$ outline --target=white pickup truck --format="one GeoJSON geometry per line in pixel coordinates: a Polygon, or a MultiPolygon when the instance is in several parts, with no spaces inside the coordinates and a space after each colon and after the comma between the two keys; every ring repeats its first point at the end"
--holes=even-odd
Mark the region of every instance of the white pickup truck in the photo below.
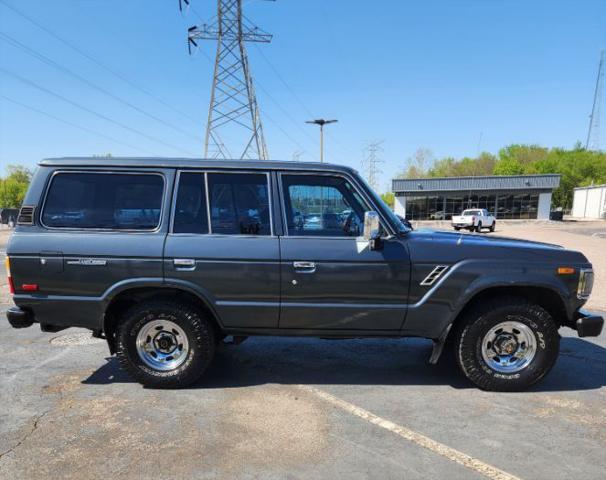
{"type": "Polygon", "coordinates": [[[467,229],[471,231],[481,232],[482,228],[489,228],[491,232],[494,232],[496,227],[496,220],[494,216],[490,215],[486,209],[469,209],[463,211],[461,215],[452,217],[452,225],[455,230],[467,229]]]}

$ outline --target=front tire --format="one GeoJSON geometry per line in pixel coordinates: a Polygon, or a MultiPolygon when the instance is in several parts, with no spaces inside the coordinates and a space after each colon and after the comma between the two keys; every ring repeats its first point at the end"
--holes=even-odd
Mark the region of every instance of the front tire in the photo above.
{"type": "Polygon", "coordinates": [[[551,370],[558,357],[560,339],[557,327],[551,315],[540,306],[519,297],[502,297],[479,305],[467,314],[459,327],[455,330],[454,343],[457,363],[466,377],[483,390],[496,391],[522,391],[539,381],[551,370]]]}
{"type": "Polygon", "coordinates": [[[156,388],[180,388],[188,386],[197,381],[209,366],[215,353],[215,335],[212,323],[196,308],[186,303],[181,303],[170,300],[156,300],[135,306],[125,313],[117,331],[117,356],[122,366],[133,379],[146,386],[156,388]]]}
{"type": "Polygon", "coordinates": [[[490,228],[490,232],[494,233],[496,229],[496,221],[493,221],[493,222],[490,228]]]}

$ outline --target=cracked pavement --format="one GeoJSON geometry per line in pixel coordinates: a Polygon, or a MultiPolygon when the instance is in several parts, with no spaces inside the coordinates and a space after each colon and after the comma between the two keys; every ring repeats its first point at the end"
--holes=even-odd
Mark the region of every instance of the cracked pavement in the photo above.
{"type": "MultiPolygon", "coordinates": [[[[255,338],[235,347],[222,348],[203,382],[193,388],[176,391],[149,390],[131,381],[108,354],[105,342],[81,336],[82,330],[72,329],[48,335],[35,328],[15,330],[0,321],[0,478],[15,480],[113,478],[242,478],[247,479],[390,478],[484,478],[479,474],[325,402],[299,385],[309,386],[468,454],[515,476],[528,479],[591,479],[603,477],[606,466],[606,335],[593,339],[578,339],[571,330],[562,329],[561,355],[553,371],[529,392],[506,394],[482,392],[469,385],[448,360],[429,367],[430,342],[421,339],[328,341],[315,339],[255,338]]],[[[595,302],[603,305],[606,292],[596,290],[595,302]]],[[[7,298],[0,300],[0,319],[8,305],[7,298]]],[[[5,274],[0,270],[0,290],[5,274]]]]}

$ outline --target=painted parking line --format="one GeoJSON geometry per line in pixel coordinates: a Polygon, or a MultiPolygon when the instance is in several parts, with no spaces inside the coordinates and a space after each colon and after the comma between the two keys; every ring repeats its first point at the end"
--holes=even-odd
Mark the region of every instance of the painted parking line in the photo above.
{"type": "Polygon", "coordinates": [[[342,410],[398,435],[405,439],[478,473],[492,480],[520,480],[520,478],[499,469],[482,461],[421,434],[408,428],[394,423],[321,390],[311,386],[305,385],[299,385],[298,387],[318,397],[332,405],[342,410]]]}
{"type": "Polygon", "coordinates": [[[592,237],[606,237],[606,232],[596,232],[592,234],[592,237]]]}

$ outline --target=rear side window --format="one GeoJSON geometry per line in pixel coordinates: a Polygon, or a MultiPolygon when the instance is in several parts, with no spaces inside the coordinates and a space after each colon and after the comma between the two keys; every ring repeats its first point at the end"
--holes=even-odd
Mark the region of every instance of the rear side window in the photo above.
{"type": "Polygon", "coordinates": [[[211,230],[213,234],[242,235],[271,235],[270,215],[268,185],[268,178],[266,174],[230,173],[208,173],[208,180],[211,220],[211,230]]]}
{"type": "Polygon", "coordinates": [[[159,226],[164,186],[163,176],[153,174],[137,174],[71,173],[65,172],[54,175],[50,185],[41,218],[44,225],[53,228],[101,229],[126,230],[153,230],[159,226]]]}
{"type": "Polygon", "coordinates": [[[209,233],[207,204],[206,199],[205,181],[203,173],[181,173],[179,179],[179,183],[173,227],[173,233],[205,234],[209,233]]]}

